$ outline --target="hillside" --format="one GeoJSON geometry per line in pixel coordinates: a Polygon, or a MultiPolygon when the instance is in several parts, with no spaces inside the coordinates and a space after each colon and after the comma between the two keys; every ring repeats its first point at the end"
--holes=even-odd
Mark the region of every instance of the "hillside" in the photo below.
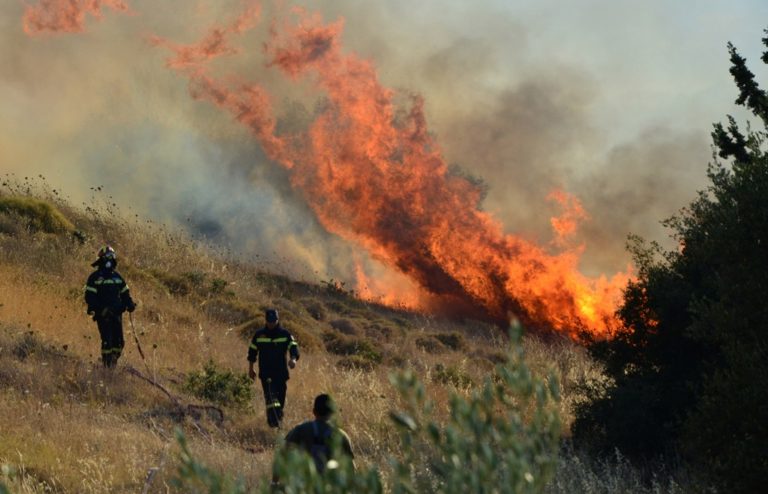
{"type": "MultiPolygon", "coordinates": [[[[293,280],[148,220],[123,215],[106,196],[78,209],[44,185],[6,181],[0,193],[0,465],[4,465],[1,478],[13,492],[140,492],[151,468],[156,470],[148,492],[166,492],[176,472],[178,447],[172,431],[181,427],[198,459],[216,470],[240,474],[249,486],[257,486],[269,473],[277,436],[265,423],[260,389],[243,387],[248,342],[266,307],[279,307],[283,324],[297,337],[303,355],[289,382],[285,423],[293,425],[311,416],[311,399],[321,391],[333,394],[341,406],[340,421],[353,439],[359,467],[382,466],[399,453],[397,435],[388,416],[398,401],[387,376],[409,368],[423,381],[440,417],[446,415],[450,395],[469,396],[506,356],[507,336],[499,329],[477,321],[454,321],[390,308],[359,300],[334,281],[310,282],[293,280]],[[124,320],[126,347],[117,369],[107,372],[100,365],[98,331],[85,312],[81,291],[97,249],[106,241],[118,250],[120,272],[127,279],[138,308],[132,317],[147,360],[140,358],[127,316],[124,320]],[[241,387],[216,401],[205,400],[190,383],[205,370],[241,387]]],[[[559,380],[562,397],[557,407],[567,435],[579,381],[599,374],[582,349],[567,340],[542,340],[529,336],[524,339],[528,362],[535,374],[559,380]]],[[[602,480],[574,453],[575,464],[567,459],[552,492],[566,492],[574,482],[607,483],[614,465],[597,465],[607,477],[602,480]]],[[[618,469],[627,485],[638,485],[636,475],[619,462],[618,469]]]]}

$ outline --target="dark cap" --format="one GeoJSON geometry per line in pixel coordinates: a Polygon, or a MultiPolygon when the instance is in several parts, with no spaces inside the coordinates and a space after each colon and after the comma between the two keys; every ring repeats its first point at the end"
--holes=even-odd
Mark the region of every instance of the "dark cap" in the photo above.
{"type": "Polygon", "coordinates": [[[323,416],[330,415],[336,412],[336,406],[334,401],[329,394],[319,394],[315,399],[313,408],[313,412],[319,416],[323,416]]]}
{"type": "Polygon", "coordinates": [[[267,309],[265,312],[265,318],[267,322],[273,323],[277,322],[279,318],[278,315],[278,311],[275,309],[267,309]]]}

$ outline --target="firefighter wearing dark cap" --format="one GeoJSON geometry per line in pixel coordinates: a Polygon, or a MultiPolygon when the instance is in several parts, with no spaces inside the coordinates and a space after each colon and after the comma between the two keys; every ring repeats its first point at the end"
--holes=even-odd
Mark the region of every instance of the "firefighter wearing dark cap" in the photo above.
{"type": "Polygon", "coordinates": [[[255,333],[250,344],[247,357],[249,364],[249,377],[255,381],[257,375],[254,369],[254,364],[258,359],[258,377],[261,382],[265,399],[267,422],[270,427],[279,427],[283,417],[289,372],[288,368],[294,368],[299,357],[298,345],[292,335],[280,325],[277,309],[268,309],[265,313],[266,325],[255,333]],[[286,354],[291,358],[286,360],[286,354]]]}
{"type": "Polygon", "coordinates": [[[96,321],[101,340],[101,356],[103,365],[108,368],[115,367],[124,347],[124,343],[122,323],[122,315],[124,311],[134,312],[136,305],[130,295],[129,288],[122,276],[115,270],[117,265],[117,257],[114,249],[108,245],[100,249],[97,260],[91,266],[97,268],[89,277],[84,288],[88,314],[96,321]]]}

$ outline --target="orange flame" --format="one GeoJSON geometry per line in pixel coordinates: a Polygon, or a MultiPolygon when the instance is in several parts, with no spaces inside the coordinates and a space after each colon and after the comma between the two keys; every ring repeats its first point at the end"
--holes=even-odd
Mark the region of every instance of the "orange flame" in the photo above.
{"type": "Polygon", "coordinates": [[[564,210],[560,216],[551,218],[550,223],[556,235],[555,243],[561,246],[565,246],[569,238],[573,236],[576,232],[580,223],[589,217],[580,202],[577,198],[561,190],[553,190],[547,197],[548,200],[555,202],[561,206],[564,210]]]}
{"type": "MultiPolygon", "coordinates": [[[[214,50],[206,50],[210,43],[171,47],[178,56],[168,64],[189,76],[192,96],[213,102],[251,130],[270,158],[291,170],[291,183],[302,192],[323,225],[332,232],[363,245],[376,258],[404,273],[428,294],[454,309],[461,307],[466,313],[506,324],[512,314],[528,325],[555,329],[573,335],[582,330],[607,337],[615,324],[615,310],[630,274],[619,273],[612,278],[589,279],[578,271],[579,251],[567,251],[554,255],[519,237],[504,234],[499,222],[480,209],[481,191],[469,181],[450,172],[436,142],[427,130],[422,98],[413,96],[410,111],[404,117],[393,104],[394,92],[381,85],[371,62],[342,52],[340,40],[344,20],[326,24],[319,15],[296,9],[297,23],[273,24],[265,50],[274,66],[293,79],[309,79],[327,94],[328,102],[305,132],[299,135],[278,135],[268,91],[254,83],[233,86],[210,75],[202,64],[213,56],[230,53],[225,37],[240,31],[230,28],[211,31],[222,34],[214,50]],[[192,71],[185,60],[200,62],[192,71]]],[[[586,215],[577,200],[559,192],[551,197],[566,208],[566,213],[551,223],[562,237],[569,235],[586,215]]]]}
{"type": "Polygon", "coordinates": [[[23,17],[23,27],[25,32],[30,35],[37,35],[46,32],[55,33],[62,32],[75,33],[85,31],[85,14],[90,14],[98,19],[102,18],[101,7],[108,7],[116,11],[126,12],[129,10],[127,4],[122,0],[42,0],[35,6],[28,6],[23,17]]]}
{"type": "Polygon", "coordinates": [[[397,276],[375,277],[371,277],[367,275],[361,263],[358,260],[355,264],[356,290],[356,295],[361,299],[383,304],[393,307],[416,310],[424,308],[424,302],[420,290],[408,279],[397,279],[397,276]]]}
{"type": "Polygon", "coordinates": [[[156,46],[163,46],[175,52],[176,56],[168,60],[166,65],[170,68],[179,70],[188,69],[192,70],[200,69],[201,65],[219,56],[236,54],[240,51],[229,44],[228,37],[233,34],[239,34],[253,27],[259,19],[261,8],[259,4],[252,1],[252,5],[248,8],[229,25],[222,28],[213,26],[201,41],[193,45],[178,45],[158,36],[151,36],[149,42],[156,46]]]}

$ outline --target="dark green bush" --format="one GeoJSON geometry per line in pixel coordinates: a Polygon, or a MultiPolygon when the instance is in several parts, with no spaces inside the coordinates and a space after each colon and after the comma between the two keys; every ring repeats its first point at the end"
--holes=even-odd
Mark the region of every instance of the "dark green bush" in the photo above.
{"type": "Polygon", "coordinates": [[[192,286],[189,279],[187,277],[164,271],[155,269],[151,269],[150,272],[154,278],[156,278],[168,291],[170,293],[174,295],[185,296],[192,292],[192,286]]]}
{"type": "Polygon", "coordinates": [[[323,339],[326,349],[330,352],[339,355],[347,356],[352,355],[377,363],[381,363],[383,356],[381,351],[374,346],[370,341],[362,337],[355,337],[342,335],[332,331],[327,331],[323,333],[323,339]]]}
{"type": "Polygon", "coordinates": [[[316,300],[310,299],[312,300],[305,301],[304,306],[307,311],[312,318],[318,321],[322,321],[326,320],[327,316],[326,310],[323,304],[316,300]]]}
{"type": "Polygon", "coordinates": [[[189,373],[184,384],[184,390],[200,398],[222,405],[236,407],[246,407],[252,399],[252,382],[246,374],[235,374],[228,370],[220,370],[213,361],[209,360],[199,372],[194,371],[189,373]]]}
{"type": "Polygon", "coordinates": [[[346,335],[358,335],[360,332],[356,325],[347,319],[338,319],[332,320],[329,324],[335,329],[340,332],[346,335]]]}
{"type": "Polygon", "coordinates": [[[223,294],[228,284],[226,280],[219,278],[215,278],[211,280],[210,289],[210,293],[214,295],[218,295],[223,294]]]}
{"type": "Polygon", "coordinates": [[[447,347],[455,351],[459,351],[464,349],[466,347],[466,343],[463,335],[456,331],[448,333],[437,333],[433,334],[434,337],[447,347]]]}
{"type": "Polygon", "coordinates": [[[446,348],[444,344],[439,340],[432,335],[423,335],[416,338],[414,342],[417,347],[429,353],[433,354],[437,354],[445,352],[446,348]]]}
{"type": "Polygon", "coordinates": [[[446,366],[440,363],[435,366],[434,373],[434,379],[438,382],[451,385],[457,388],[466,388],[472,384],[472,380],[467,373],[454,366],[446,366]]]}
{"type": "MultiPolygon", "coordinates": [[[[711,185],[682,212],[665,223],[674,230],[680,249],[669,252],[637,241],[633,247],[639,278],[628,285],[620,315],[624,326],[611,341],[591,342],[590,351],[604,366],[610,381],[593,383],[588,389],[591,399],[578,408],[573,438],[609,453],[615,448],[637,459],[677,452],[707,475],[726,493],[760,492],[768,482],[768,405],[768,260],[768,153],[765,145],[768,134],[768,95],[758,85],[742,58],[730,44],[731,72],[741,93],[736,102],[748,108],[763,124],[762,130],[742,132],[734,119],[728,116],[728,125],[716,124],[712,135],[719,158],[707,169],[711,185]]],[[[762,59],[768,63],[768,51],[762,59]]]]}
{"type": "Polygon", "coordinates": [[[188,284],[194,289],[199,290],[203,287],[205,280],[206,274],[200,271],[191,271],[182,273],[182,277],[187,280],[188,284]]]}
{"type": "Polygon", "coordinates": [[[380,321],[365,324],[365,334],[369,337],[373,338],[379,341],[383,340],[386,341],[391,341],[395,336],[402,335],[403,332],[401,328],[396,329],[389,325],[388,325],[387,321],[379,320],[380,321]]]}

